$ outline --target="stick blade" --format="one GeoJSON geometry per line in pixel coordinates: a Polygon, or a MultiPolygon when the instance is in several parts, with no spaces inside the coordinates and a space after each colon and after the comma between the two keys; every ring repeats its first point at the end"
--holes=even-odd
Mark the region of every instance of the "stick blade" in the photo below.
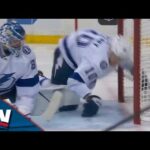
{"type": "Polygon", "coordinates": [[[56,91],[55,93],[54,91],[54,94],[47,108],[41,116],[44,120],[49,121],[50,121],[59,108],[60,104],[61,104],[62,94],[60,91],[56,91]]]}

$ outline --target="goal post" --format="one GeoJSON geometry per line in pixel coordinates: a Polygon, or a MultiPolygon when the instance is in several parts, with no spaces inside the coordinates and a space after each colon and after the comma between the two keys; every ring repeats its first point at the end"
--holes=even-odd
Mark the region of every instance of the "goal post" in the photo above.
{"type": "MultiPolygon", "coordinates": [[[[124,85],[123,75],[123,71],[119,66],[118,71],[118,101],[120,102],[124,102],[124,88],[123,83],[124,85]]],[[[122,19],[118,19],[117,23],[118,21],[118,33],[119,35],[123,35],[124,27],[124,20],[122,19]]]]}
{"type": "MultiPolygon", "coordinates": [[[[150,104],[150,87],[149,83],[150,79],[150,19],[118,19],[118,34],[122,34],[123,35],[128,39],[131,46],[131,49],[133,56],[132,55],[134,65],[133,82],[129,81],[125,78],[125,72],[120,69],[119,68],[118,75],[118,98],[119,102],[125,102],[125,103],[130,101],[130,105],[134,106],[132,107],[134,115],[134,123],[137,124],[141,124],[142,116],[144,117],[145,116],[140,114],[141,109],[145,107],[150,104]]],[[[144,114],[147,116],[148,112],[144,114]]],[[[149,116],[149,122],[150,120],[150,114],[149,116]]]]}

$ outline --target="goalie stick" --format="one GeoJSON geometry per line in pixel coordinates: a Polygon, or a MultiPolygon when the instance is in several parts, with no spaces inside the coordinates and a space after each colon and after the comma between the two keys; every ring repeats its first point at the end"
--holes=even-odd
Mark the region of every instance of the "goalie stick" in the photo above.
{"type": "Polygon", "coordinates": [[[44,98],[47,102],[51,102],[50,101],[45,95],[40,92],[39,91],[39,95],[44,98]]]}
{"type": "Polygon", "coordinates": [[[42,88],[40,92],[39,93],[40,96],[44,98],[47,102],[50,102],[50,100],[41,92],[45,90],[46,91],[52,91],[64,89],[66,86],[67,85],[57,85],[50,83],[48,87],[46,87],[42,88]]]}
{"type": "Polygon", "coordinates": [[[30,118],[34,121],[40,124],[42,122],[44,123],[46,121],[50,121],[53,117],[55,113],[56,113],[60,106],[62,98],[63,95],[62,90],[66,88],[66,85],[57,85],[50,83],[49,86],[42,88],[41,87],[41,91],[39,93],[40,96],[48,102],[49,102],[47,107],[44,112],[40,115],[38,116],[34,115],[30,115],[30,118]],[[49,98],[42,93],[42,91],[51,91],[52,96],[53,97],[49,98]]]}
{"type": "Polygon", "coordinates": [[[51,100],[50,103],[49,103],[47,108],[41,116],[44,120],[49,121],[50,121],[58,109],[61,103],[62,95],[63,95],[61,91],[55,91],[51,100]]]}
{"type": "Polygon", "coordinates": [[[62,95],[64,95],[60,92],[62,91],[54,91],[54,93],[46,109],[42,114],[38,116],[30,115],[29,117],[32,121],[37,123],[37,124],[41,125],[41,126],[45,124],[52,119],[55,114],[59,108],[59,107],[61,103],[62,95]]]}

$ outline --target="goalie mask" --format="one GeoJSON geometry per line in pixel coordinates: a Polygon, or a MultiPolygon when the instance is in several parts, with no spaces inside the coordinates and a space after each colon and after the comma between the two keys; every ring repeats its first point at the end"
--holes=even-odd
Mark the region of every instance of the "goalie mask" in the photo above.
{"type": "Polygon", "coordinates": [[[17,58],[20,54],[20,50],[21,52],[22,47],[24,44],[25,35],[25,31],[20,24],[12,22],[8,23],[7,23],[3,25],[0,29],[0,38],[1,52],[3,49],[3,53],[5,53],[5,55],[12,54],[17,56],[17,58]]]}

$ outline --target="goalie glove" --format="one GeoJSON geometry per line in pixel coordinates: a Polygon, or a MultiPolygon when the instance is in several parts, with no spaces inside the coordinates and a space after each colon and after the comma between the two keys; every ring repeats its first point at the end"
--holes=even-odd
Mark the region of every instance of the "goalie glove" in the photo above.
{"type": "Polygon", "coordinates": [[[86,98],[86,103],[83,104],[84,109],[82,115],[82,117],[91,117],[97,114],[99,109],[101,105],[101,98],[95,95],[91,95],[86,98]]]}

